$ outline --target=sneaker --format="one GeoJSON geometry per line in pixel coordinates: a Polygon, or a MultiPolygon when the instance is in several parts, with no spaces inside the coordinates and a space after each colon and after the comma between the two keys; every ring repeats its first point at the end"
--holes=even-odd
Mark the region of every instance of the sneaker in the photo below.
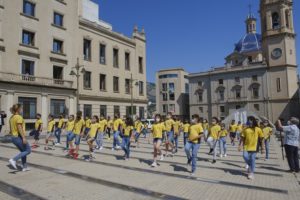
{"type": "Polygon", "coordinates": [[[61,143],[55,143],[55,146],[61,146],[61,143]]]}
{"type": "Polygon", "coordinates": [[[17,170],[16,161],[12,159],[10,159],[9,162],[12,167],[17,170]]]}
{"type": "Polygon", "coordinates": [[[160,161],[163,161],[164,160],[164,156],[162,155],[161,154],[160,161]]]}
{"type": "Polygon", "coordinates": [[[253,180],[254,178],[254,174],[252,173],[251,172],[248,176],[249,181],[250,180],[253,180]]]}
{"type": "Polygon", "coordinates": [[[224,155],[220,154],[220,158],[224,157],[222,156],[224,155]]]}
{"type": "Polygon", "coordinates": [[[187,164],[189,167],[191,165],[192,159],[188,159],[187,164]]]}
{"type": "Polygon", "coordinates": [[[125,161],[129,161],[129,158],[125,158],[125,161]]]}
{"type": "Polygon", "coordinates": [[[26,172],[32,170],[30,168],[26,167],[22,169],[22,172],[26,172]]]}
{"type": "Polygon", "coordinates": [[[113,151],[116,149],[114,148],[110,149],[113,151]]]}
{"type": "Polygon", "coordinates": [[[224,154],[224,157],[227,157],[227,154],[224,154]]]}
{"type": "Polygon", "coordinates": [[[213,151],[213,148],[211,148],[208,154],[211,155],[213,151]]]}
{"type": "Polygon", "coordinates": [[[155,162],[154,161],[151,165],[151,167],[157,167],[157,163],[155,162]]]}
{"type": "Polygon", "coordinates": [[[190,174],[191,177],[195,176],[195,173],[193,172],[191,173],[190,174]]]}
{"type": "Polygon", "coordinates": [[[99,149],[99,150],[103,150],[103,149],[102,145],[99,149]]]}
{"type": "Polygon", "coordinates": [[[97,146],[94,148],[98,150],[98,149],[101,147],[97,146]]]}
{"type": "Polygon", "coordinates": [[[213,159],[212,164],[215,164],[216,162],[216,160],[214,160],[213,159]]]}
{"type": "Polygon", "coordinates": [[[246,163],[245,169],[249,170],[247,169],[249,169],[249,165],[247,164],[246,163]]]}
{"type": "Polygon", "coordinates": [[[116,149],[119,150],[122,148],[120,146],[116,146],[116,149]]]}

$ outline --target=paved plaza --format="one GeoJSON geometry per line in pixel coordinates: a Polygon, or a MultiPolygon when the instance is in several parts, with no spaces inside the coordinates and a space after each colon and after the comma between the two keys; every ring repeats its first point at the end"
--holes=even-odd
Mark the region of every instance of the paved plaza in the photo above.
{"type": "MultiPolygon", "coordinates": [[[[202,144],[198,157],[198,169],[194,177],[190,177],[189,172],[190,168],[186,164],[186,158],[182,148],[174,157],[166,157],[164,161],[159,162],[160,166],[156,168],[151,168],[152,156],[152,148],[147,139],[141,138],[140,148],[132,148],[130,161],[123,160],[123,151],[111,151],[112,143],[106,140],[105,147],[101,152],[97,152],[95,161],[89,162],[82,159],[74,160],[66,157],[61,146],[54,150],[44,151],[43,146],[34,150],[27,160],[32,171],[26,172],[15,171],[8,166],[8,160],[18,152],[11,143],[0,143],[0,199],[6,200],[21,199],[48,199],[63,200],[70,199],[75,200],[92,199],[123,199],[198,199],[213,200],[220,199],[224,200],[247,199],[251,200],[268,199],[272,200],[299,199],[300,195],[300,175],[295,175],[285,172],[288,168],[286,162],[282,160],[281,150],[277,141],[272,137],[270,158],[267,162],[262,159],[257,160],[257,171],[254,180],[247,180],[245,173],[244,164],[241,153],[237,151],[237,147],[228,146],[228,157],[217,160],[216,164],[211,163],[212,156],[207,155],[208,149],[207,144],[202,144]]],[[[81,147],[80,156],[88,155],[88,147],[83,140],[81,147]]],[[[183,145],[180,141],[181,148],[183,145]]]]}

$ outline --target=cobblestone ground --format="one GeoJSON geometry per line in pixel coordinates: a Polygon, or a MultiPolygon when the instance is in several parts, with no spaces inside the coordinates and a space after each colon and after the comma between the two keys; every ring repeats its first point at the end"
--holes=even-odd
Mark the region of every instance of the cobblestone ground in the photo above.
{"type": "MultiPolygon", "coordinates": [[[[30,200],[39,199],[67,200],[66,199],[79,200],[88,199],[92,200],[107,199],[138,199],[192,199],[215,200],[220,199],[224,200],[247,199],[251,200],[268,199],[276,200],[291,199],[295,200],[300,198],[300,174],[295,175],[285,172],[288,168],[286,162],[282,158],[280,146],[274,138],[271,142],[270,160],[264,161],[262,154],[257,161],[257,171],[254,180],[248,180],[245,173],[244,164],[241,153],[237,151],[237,147],[228,146],[228,158],[218,158],[216,165],[211,163],[212,157],[207,154],[208,148],[206,144],[202,144],[198,154],[198,169],[194,177],[190,177],[190,168],[186,164],[185,152],[180,148],[178,153],[173,157],[166,157],[157,168],[151,168],[152,156],[152,145],[148,143],[148,139],[141,138],[140,148],[131,147],[131,159],[127,161],[123,160],[123,151],[111,151],[111,141],[106,140],[104,149],[96,154],[96,159],[92,162],[87,162],[82,159],[74,160],[66,157],[61,147],[57,147],[53,150],[44,151],[43,145],[33,151],[28,160],[31,171],[27,172],[21,172],[11,169],[8,164],[8,160],[18,152],[11,143],[0,143],[0,199],[26,199],[30,200]]],[[[88,147],[85,141],[82,141],[80,156],[88,155],[88,147]]],[[[179,146],[183,146],[182,141],[179,146]]]]}

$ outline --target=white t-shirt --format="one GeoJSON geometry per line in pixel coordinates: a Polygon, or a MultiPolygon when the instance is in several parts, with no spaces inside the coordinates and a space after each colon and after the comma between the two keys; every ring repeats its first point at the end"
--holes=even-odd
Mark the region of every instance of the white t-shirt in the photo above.
{"type": "Polygon", "coordinates": [[[295,125],[290,125],[286,126],[283,126],[284,138],[284,144],[285,144],[298,147],[299,145],[299,139],[300,141],[299,132],[299,128],[295,125]]]}

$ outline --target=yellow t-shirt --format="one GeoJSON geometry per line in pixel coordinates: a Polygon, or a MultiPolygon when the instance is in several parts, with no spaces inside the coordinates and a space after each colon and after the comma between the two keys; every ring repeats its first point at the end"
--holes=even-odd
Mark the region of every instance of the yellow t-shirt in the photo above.
{"type": "Polygon", "coordinates": [[[220,137],[226,137],[228,135],[228,131],[225,129],[224,129],[220,131],[220,137]]]}
{"type": "Polygon", "coordinates": [[[248,128],[244,129],[241,135],[244,141],[244,150],[247,151],[256,151],[257,148],[258,138],[262,138],[264,137],[263,133],[261,129],[257,127],[253,128],[248,128]]]}
{"type": "Polygon", "coordinates": [[[243,129],[243,125],[241,124],[236,126],[236,131],[239,131],[241,133],[243,129]]]}
{"type": "Polygon", "coordinates": [[[107,124],[108,128],[112,128],[113,126],[113,120],[109,120],[107,124]]]}
{"type": "Polygon", "coordinates": [[[209,130],[210,137],[211,137],[215,140],[219,139],[218,138],[219,132],[221,129],[222,128],[218,125],[212,125],[209,130]]]}
{"type": "Polygon", "coordinates": [[[108,124],[107,120],[105,119],[101,120],[99,122],[99,132],[102,132],[103,133],[105,129],[105,128],[108,124]]]}
{"type": "Polygon", "coordinates": [[[209,124],[207,123],[202,123],[202,126],[204,130],[208,130],[209,128],[209,124]]]}
{"type": "Polygon", "coordinates": [[[113,123],[113,131],[119,131],[120,130],[120,126],[123,125],[123,120],[119,118],[119,119],[114,120],[113,123]]]}
{"type": "Polygon", "coordinates": [[[165,121],[165,130],[168,132],[172,131],[173,127],[175,123],[173,119],[169,119],[165,121]]]}
{"type": "Polygon", "coordinates": [[[153,123],[151,130],[153,137],[154,138],[160,138],[161,140],[163,133],[164,129],[165,131],[165,127],[164,123],[155,123],[154,125],[153,123]]]}
{"type": "Polygon", "coordinates": [[[13,115],[10,119],[9,124],[10,122],[11,133],[13,137],[17,137],[19,136],[18,125],[18,124],[22,124],[23,131],[25,131],[25,122],[22,116],[20,115],[13,115]]]}
{"type": "Polygon", "coordinates": [[[60,128],[62,128],[64,123],[64,119],[63,118],[59,120],[58,125],[57,127],[60,128]]]}
{"type": "Polygon", "coordinates": [[[141,131],[143,127],[143,125],[141,121],[136,121],[135,126],[136,131],[137,133],[141,133],[141,131]]]}
{"type": "Polygon", "coordinates": [[[87,128],[91,128],[91,119],[87,119],[85,122],[85,127],[87,128]]]}
{"type": "Polygon", "coordinates": [[[272,128],[270,127],[264,127],[266,128],[262,128],[264,129],[262,130],[264,135],[264,139],[269,139],[272,133],[272,128]]]}
{"type": "Polygon", "coordinates": [[[173,126],[174,130],[175,135],[176,134],[179,134],[179,130],[181,127],[181,122],[179,121],[175,121],[173,126]]]}
{"type": "Polygon", "coordinates": [[[229,127],[229,132],[236,132],[237,128],[237,125],[235,124],[230,124],[229,127]]]}
{"type": "Polygon", "coordinates": [[[194,124],[190,126],[189,133],[188,138],[189,136],[189,141],[193,143],[199,143],[200,140],[199,139],[195,139],[195,137],[199,136],[202,132],[203,133],[204,130],[203,129],[202,124],[198,123],[199,124],[194,124]]]}
{"type": "Polygon", "coordinates": [[[131,131],[135,128],[132,126],[127,126],[126,124],[123,125],[124,127],[123,126],[124,130],[124,136],[128,137],[129,136],[130,136],[131,131]]]}
{"type": "Polygon", "coordinates": [[[53,120],[49,121],[48,122],[47,131],[49,132],[53,132],[54,131],[55,121],[53,120]]]}
{"type": "Polygon", "coordinates": [[[90,125],[89,136],[89,137],[94,138],[95,138],[98,130],[100,126],[100,124],[98,123],[93,123],[90,125]]]}
{"type": "Polygon", "coordinates": [[[78,120],[80,121],[75,121],[73,132],[74,134],[79,135],[82,131],[85,125],[85,121],[82,119],[78,120]]]}
{"type": "Polygon", "coordinates": [[[66,125],[66,130],[69,131],[73,131],[75,122],[73,119],[72,121],[68,121],[66,125]]]}
{"type": "Polygon", "coordinates": [[[42,120],[41,119],[37,119],[35,123],[35,130],[38,130],[39,131],[42,125],[42,120]]]}
{"type": "Polygon", "coordinates": [[[190,125],[191,124],[187,123],[183,125],[183,129],[184,133],[188,133],[189,131],[190,125]]]}

